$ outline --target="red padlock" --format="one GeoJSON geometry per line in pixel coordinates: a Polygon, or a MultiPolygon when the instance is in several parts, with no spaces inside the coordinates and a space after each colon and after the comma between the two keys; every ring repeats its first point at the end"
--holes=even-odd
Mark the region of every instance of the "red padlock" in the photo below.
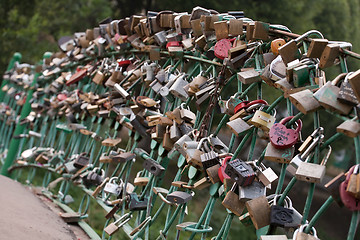
{"type": "Polygon", "coordinates": [[[230,177],[225,173],[226,165],[227,167],[227,163],[232,157],[230,156],[226,156],[228,157],[225,157],[219,169],[218,170],[218,175],[220,179],[220,180],[223,184],[225,177],[226,179],[230,179],[230,177]]]}
{"type": "Polygon", "coordinates": [[[63,93],[61,93],[57,95],[58,102],[59,101],[63,101],[67,99],[67,95],[63,93]]]}
{"type": "Polygon", "coordinates": [[[299,132],[301,131],[302,126],[302,122],[300,119],[296,121],[297,125],[296,129],[287,128],[285,125],[287,122],[294,118],[293,116],[290,116],[283,119],[278,123],[274,124],[271,128],[269,132],[270,141],[273,146],[278,149],[282,149],[289,148],[296,144],[298,140],[299,136],[299,132]]]}
{"type": "Polygon", "coordinates": [[[240,111],[244,108],[247,108],[255,104],[261,104],[268,105],[268,104],[265,100],[259,99],[258,100],[254,100],[250,102],[248,101],[244,101],[239,104],[235,107],[234,112],[235,114],[240,111]]]}
{"type": "Polygon", "coordinates": [[[214,53],[216,57],[223,60],[223,59],[228,57],[228,51],[230,50],[231,46],[231,41],[228,39],[222,39],[215,44],[214,49],[214,53]]]}
{"type": "Polygon", "coordinates": [[[130,65],[132,63],[131,60],[119,60],[121,61],[117,61],[119,67],[126,67],[130,65]]]}
{"type": "Polygon", "coordinates": [[[72,84],[76,83],[82,79],[87,75],[87,69],[85,68],[80,69],[78,68],[76,73],[74,73],[66,83],[67,87],[68,86],[72,84]]]}
{"type": "Polygon", "coordinates": [[[339,190],[341,199],[343,203],[349,210],[354,211],[359,211],[360,209],[360,200],[356,199],[356,198],[346,191],[350,178],[354,170],[356,165],[353,165],[349,170],[346,177],[346,180],[340,184],[339,190]]]}

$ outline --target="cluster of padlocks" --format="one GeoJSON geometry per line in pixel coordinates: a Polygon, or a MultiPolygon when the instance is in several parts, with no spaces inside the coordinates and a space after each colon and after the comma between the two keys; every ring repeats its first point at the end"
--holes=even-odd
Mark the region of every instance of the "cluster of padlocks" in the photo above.
{"type": "Polygon", "coordinates": [[[294,34],[285,26],[269,24],[245,18],[243,12],[230,12],[223,14],[196,6],[191,14],[168,11],[150,12],[145,16],[136,15],[120,20],[105,19],[96,27],[59,40],[60,52],[45,55],[41,65],[33,66],[13,62],[4,76],[0,97],[1,127],[1,152],[2,172],[14,174],[20,178],[24,168],[30,168],[27,181],[31,182],[39,168],[47,170],[43,182],[44,192],[61,203],[72,203],[72,198],[68,193],[70,183],[78,186],[85,194],[78,211],[69,211],[60,215],[68,222],[80,222],[88,216],[89,199],[94,198],[107,212],[102,239],[108,238],[121,228],[131,239],[166,239],[170,229],[176,230],[176,239],[182,239],[183,231],[190,232],[189,240],[200,234],[201,238],[226,239],[234,216],[245,225],[253,225],[257,230],[258,239],[317,239],[314,223],[334,200],[354,212],[350,227],[348,239],[354,239],[360,207],[360,140],[360,124],[357,117],[360,94],[360,70],[348,73],[346,57],[360,58],[358,54],[351,51],[351,43],[327,41],[320,32],[313,30],[301,35],[294,34]],[[310,220],[309,215],[315,184],[321,184],[326,171],[325,165],[331,153],[330,144],[344,135],[354,138],[357,165],[352,166],[347,173],[341,173],[325,185],[330,197],[310,220]],[[297,181],[309,182],[310,189],[303,213],[295,209],[287,195],[297,181]],[[210,196],[202,215],[191,221],[185,221],[188,201],[196,201],[197,191],[207,191],[210,196]],[[326,140],[319,119],[319,109],[323,109],[345,121],[336,128],[337,134],[326,140]],[[211,219],[215,201],[220,201],[228,215],[217,233],[213,231],[211,219]],[[301,138],[302,116],[313,113],[314,131],[303,142],[301,138]],[[271,104],[263,99],[262,89],[265,85],[282,94],[271,104]],[[333,81],[326,81],[324,68],[340,66],[341,72],[333,81]],[[160,233],[149,231],[155,221],[163,222],[164,226],[160,233]],[[287,102],[287,114],[275,114],[281,101],[287,102]],[[148,143],[150,152],[137,146],[141,140],[148,143]],[[250,138],[248,157],[242,158],[244,149],[250,138]],[[283,189],[286,173],[293,178],[283,189]],[[138,162],[142,163],[141,170],[136,173],[133,168],[138,162]],[[178,169],[168,169],[170,161],[176,162],[178,169]],[[268,194],[269,189],[277,182],[275,194],[268,194]],[[157,217],[168,208],[166,220],[157,217]],[[276,229],[283,229],[283,235],[273,235],[276,229]],[[265,148],[259,149],[258,141],[266,142],[265,148]],[[231,134],[230,142],[223,139],[225,134],[231,134]],[[129,136],[119,135],[126,128],[129,136]],[[278,175],[270,166],[279,168],[278,175]],[[254,151],[261,152],[255,160],[254,151]]]}

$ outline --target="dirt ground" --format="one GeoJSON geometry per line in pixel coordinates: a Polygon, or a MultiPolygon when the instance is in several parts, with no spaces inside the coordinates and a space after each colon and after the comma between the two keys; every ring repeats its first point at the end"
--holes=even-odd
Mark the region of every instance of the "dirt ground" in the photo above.
{"type": "Polygon", "coordinates": [[[54,209],[54,208],[38,198],[32,191],[30,191],[19,183],[0,175],[0,204],[1,208],[0,215],[0,239],[5,239],[50,240],[63,240],[86,239],[90,239],[87,237],[80,237],[75,235],[73,230],[74,226],[66,224],[57,213],[61,210],[54,209]]]}

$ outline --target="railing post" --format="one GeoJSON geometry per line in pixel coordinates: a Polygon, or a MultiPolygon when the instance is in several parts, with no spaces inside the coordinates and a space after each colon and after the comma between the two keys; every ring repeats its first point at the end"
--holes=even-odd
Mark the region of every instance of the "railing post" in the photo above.
{"type": "MultiPolygon", "coordinates": [[[[41,73],[36,72],[34,78],[34,79],[27,93],[27,98],[25,103],[22,108],[20,115],[20,119],[17,124],[14,133],[14,135],[18,135],[22,134],[25,128],[25,125],[21,125],[20,122],[30,114],[31,108],[30,100],[35,88],[37,80],[41,73]]],[[[20,140],[21,139],[16,139],[12,138],[10,142],[10,143],[7,155],[3,166],[2,167],[0,174],[5,176],[9,176],[10,178],[10,173],[8,172],[8,168],[11,167],[19,150],[20,140]]],[[[44,58],[46,58],[48,53],[44,53],[44,58]]],[[[13,58],[14,60],[15,58],[15,54],[13,58]]]]}
{"type": "MultiPolygon", "coordinates": [[[[20,62],[22,58],[22,55],[20,53],[16,52],[13,56],[9,63],[7,68],[6,71],[10,71],[14,66],[16,61],[17,62],[20,62]]],[[[2,102],[5,95],[5,91],[4,93],[2,90],[0,90],[0,102],[2,102]]],[[[2,79],[1,89],[5,86],[6,85],[8,84],[8,80],[2,79]]]]}

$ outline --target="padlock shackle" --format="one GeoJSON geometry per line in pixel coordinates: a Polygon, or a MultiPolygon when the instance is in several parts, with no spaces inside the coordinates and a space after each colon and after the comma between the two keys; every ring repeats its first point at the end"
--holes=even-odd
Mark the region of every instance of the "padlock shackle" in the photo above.
{"type": "Polygon", "coordinates": [[[339,75],[334,78],[335,79],[331,81],[331,84],[335,86],[337,86],[341,81],[341,80],[345,79],[348,74],[349,73],[340,73],[339,75]]]}
{"type": "MultiPolygon", "coordinates": [[[[289,116],[284,118],[278,123],[285,125],[288,122],[294,118],[294,116],[289,116]]],[[[299,119],[295,122],[297,123],[297,128],[294,130],[299,133],[300,133],[300,132],[302,128],[302,123],[301,119],[299,119]]]]}
{"type": "Polygon", "coordinates": [[[312,35],[317,35],[319,38],[324,39],[324,37],[320,31],[316,30],[310,30],[306,32],[300,36],[295,39],[294,41],[297,43],[312,35]]]}

